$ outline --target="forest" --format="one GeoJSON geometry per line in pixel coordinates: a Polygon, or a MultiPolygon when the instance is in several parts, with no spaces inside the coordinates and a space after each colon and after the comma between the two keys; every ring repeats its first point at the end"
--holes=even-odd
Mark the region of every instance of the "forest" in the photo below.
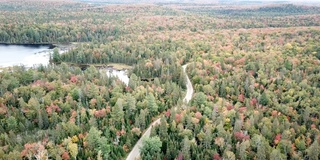
{"type": "Polygon", "coordinates": [[[282,159],[313,160],[320,159],[320,38],[320,6],[285,4],[234,5],[214,3],[210,4],[178,3],[121,4],[91,4],[86,1],[36,0],[2,0],[0,6],[0,43],[11,44],[71,44],[75,46],[62,54],[56,48],[50,58],[50,65],[27,68],[23,66],[15,66],[3,69],[0,73],[0,159],[38,159],[74,160],[79,159],[125,159],[151,123],[160,118],[160,123],[151,127],[151,136],[143,139],[143,145],[140,149],[140,159],[152,160],[159,159],[168,160],[239,159],[278,160],[282,159]],[[131,66],[128,71],[129,81],[128,86],[115,77],[108,77],[99,65],[107,65],[112,63],[131,66]],[[186,91],[186,76],[190,78],[194,91],[191,101],[187,104],[183,101],[186,91]],[[73,65],[88,65],[85,69],[73,65]],[[185,73],[181,67],[188,63],[185,73]]]}

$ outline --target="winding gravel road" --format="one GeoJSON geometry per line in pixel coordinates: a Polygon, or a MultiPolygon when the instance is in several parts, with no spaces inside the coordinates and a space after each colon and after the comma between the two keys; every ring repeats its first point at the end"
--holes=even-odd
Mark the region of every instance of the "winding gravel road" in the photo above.
{"type": "MultiPolygon", "coordinates": [[[[126,160],[134,160],[139,158],[140,156],[140,151],[139,151],[142,145],[142,139],[145,137],[149,137],[150,135],[152,126],[153,126],[160,123],[160,118],[158,119],[152,123],[149,127],[136,144],[132,150],[127,157],[126,160]]],[[[194,91],[192,85],[192,84],[187,74],[186,73],[186,67],[189,65],[187,64],[186,64],[182,66],[183,68],[183,70],[186,76],[187,82],[186,87],[187,85],[187,91],[186,95],[183,100],[186,103],[188,103],[191,99],[194,91]]]]}
{"type": "Polygon", "coordinates": [[[187,64],[182,66],[183,68],[183,70],[186,76],[187,82],[186,87],[187,85],[187,92],[185,98],[182,100],[186,103],[188,103],[191,99],[194,91],[193,88],[192,84],[186,72],[186,67],[189,65],[187,64]]]}

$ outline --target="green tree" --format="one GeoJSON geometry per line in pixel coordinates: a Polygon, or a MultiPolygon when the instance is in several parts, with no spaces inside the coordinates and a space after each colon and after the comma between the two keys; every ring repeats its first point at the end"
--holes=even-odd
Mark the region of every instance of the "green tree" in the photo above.
{"type": "Polygon", "coordinates": [[[158,106],[156,102],[155,97],[154,98],[153,94],[148,94],[147,98],[146,96],[148,110],[150,111],[152,115],[156,115],[156,114],[158,111],[158,106]]]}
{"type": "Polygon", "coordinates": [[[286,69],[291,71],[292,69],[292,63],[288,60],[286,60],[284,64],[286,69]]]}
{"type": "Polygon", "coordinates": [[[243,123],[241,119],[237,119],[235,122],[233,130],[233,132],[240,132],[242,128],[242,125],[243,123]]]}
{"type": "Polygon", "coordinates": [[[225,82],[223,80],[219,88],[219,96],[225,98],[227,94],[225,82]]]}
{"type": "Polygon", "coordinates": [[[185,72],[182,70],[181,69],[179,80],[179,86],[181,86],[184,90],[186,87],[186,83],[187,81],[185,72]]]}
{"type": "Polygon", "coordinates": [[[140,114],[139,115],[136,119],[135,124],[137,127],[138,125],[140,129],[143,130],[146,128],[146,111],[144,110],[140,110],[140,114]]]}
{"type": "Polygon", "coordinates": [[[205,148],[208,149],[211,147],[212,140],[213,136],[212,135],[211,129],[212,128],[208,127],[205,132],[204,143],[205,148]]]}
{"type": "Polygon", "coordinates": [[[11,130],[14,131],[17,129],[17,121],[15,117],[11,116],[9,118],[8,117],[6,121],[8,130],[9,131],[11,130]]]}
{"type": "Polygon", "coordinates": [[[215,92],[211,85],[209,84],[205,85],[204,84],[203,89],[204,93],[207,94],[214,95],[215,93],[215,92]]]}
{"type": "Polygon", "coordinates": [[[129,80],[128,86],[132,89],[134,90],[137,86],[139,81],[138,77],[133,73],[132,73],[129,80]]]}
{"type": "Polygon", "coordinates": [[[126,99],[126,108],[125,108],[129,114],[129,115],[133,115],[135,113],[136,109],[136,100],[131,94],[127,94],[126,99]]]}
{"type": "Polygon", "coordinates": [[[109,141],[106,137],[102,137],[99,142],[99,150],[101,151],[104,158],[104,160],[107,160],[109,157],[111,151],[111,147],[109,141]]]}
{"type": "Polygon", "coordinates": [[[96,128],[95,127],[91,127],[89,131],[87,139],[88,145],[90,148],[95,150],[97,151],[100,149],[98,148],[100,141],[102,132],[96,128]]]}
{"type": "Polygon", "coordinates": [[[162,143],[159,137],[157,136],[155,136],[150,138],[150,137],[143,139],[142,143],[142,147],[140,148],[140,152],[142,159],[150,160],[155,159],[152,157],[155,157],[160,154],[161,149],[162,145],[162,143]]]}
{"type": "Polygon", "coordinates": [[[318,47],[316,55],[316,56],[320,61],[320,47],[318,47]]]}
{"type": "Polygon", "coordinates": [[[185,136],[182,143],[181,144],[182,152],[184,160],[185,159],[190,159],[190,142],[187,136],[185,136]]]}
{"type": "Polygon", "coordinates": [[[119,98],[118,99],[114,107],[113,107],[111,115],[112,119],[112,120],[117,128],[120,129],[122,122],[124,114],[123,107],[123,101],[124,103],[123,99],[119,98]]]}
{"type": "Polygon", "coordinates": [[[84,60],[85,55],[84,55],[83,51],[79,51],[79,52],[76,57],[76,63],[81,63],[79,64],[84,63],[85,59],[84,60]]]}
{"type": "Polygon", "coordinates": [[[71,95],[73,99],[74,100],[78,101],[80,97],[80,90],[77,88],[73,88],[75,89],[71,90],[71,95]]]}
{"type": "Polygon", "coordinates": [[[248,98],[250,97],[251,93],[250,85],[251,81],[250,76],[247,76],[245,82],[244,88],[245,92],[245,96],[248,98]]]}
{"type": "Polygon", "coordinates": [[[160,138],[163,139],[167,138],[168,134],[167,123],[165,117],[162,117],[160,121],[159,134],[160,138]]]}
{"type": "Polygon", "coordinates": [[[54,63],[59,63],[57,64],[61,63],[61,59],[60,54],[58,48],[54,48],[53,53],[52,59],[54,63]]]}
{"type": "Polygon", "coordinates": [[[235,154],[231,151],[226,150],[223,155],[223,159],[230,160],[235,160],[235,154]]]}
{"type": "Polygon", "coordinates": [[[266,93],[266,91],[264,91],[261,96],[259,102],[261,105],[266,106],[268,105],[270,100],[269,99],[269,98],[266,93]]]}
{"type": "Polygon", "coordinates": [[[248,158],[247,155],[247,150],[250,146],[250,142],[247,140],[245,141],[243,141],[238,148],[237,147],[238,153],[239,155],[241,160],[246,160],[248,158]]]}
{"type": "Polygon", "coordinates": [[[194,102],[194,106],[195,104],[199,109],[202,104],[204,105],[206,102],[206,96],[203,92],[199,92],[195,94],[193,102],[194,102]]]}
{"type": "Polygon", "coordinates": [[[257,152],[257,159],[260,160],[266,160],[267,158],[266,154],[267,150],[267,149],[263,143],[259,144],[258,143],[257,152]]]}
{"type": "Polygon", "coordinates": [[[283,160],[288,159],[284,156],[286,155],[284,155],[277,149],[273,149],[270,155],[270,160],[283,160]]]}
{"type": "Polygon", "coordinates": [[[318,160],[319,158],[319,149],[320,151],[318,140],[316,139],[312,144],[306,151],[307,151],[307,154],[310,160],[318,160]]]}

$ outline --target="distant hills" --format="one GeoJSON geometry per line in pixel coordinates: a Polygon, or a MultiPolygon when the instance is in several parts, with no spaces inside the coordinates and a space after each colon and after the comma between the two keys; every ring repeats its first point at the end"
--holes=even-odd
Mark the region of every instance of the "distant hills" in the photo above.
{"type": "Polygon", "coordinates": [[[283,3],[320,3],[319,0],[310,0],[306,1],[300,0],[75,0],[78,1],[85,2],[95,4],[128,4],[137,3],[198,3],[211,4],[215,4],[219,3],[226,4],[232,3],[233,4],[253,4],[272,3],[278,3],[276,4],[283,3]]]}
{"type": "Polygon", "coordinates": [[[97,3],[112,3],[117,4],[134,3],[217,3],[220,1],[218,0],[186,0],[77,0],[82,2],[97,3]]]}

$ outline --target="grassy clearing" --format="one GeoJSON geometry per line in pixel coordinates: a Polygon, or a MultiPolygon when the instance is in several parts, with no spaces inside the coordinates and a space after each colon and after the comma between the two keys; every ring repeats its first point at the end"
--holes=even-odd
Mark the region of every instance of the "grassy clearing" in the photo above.
{"type": "Polygon", "coordinates": [[[91,66],[91,65],[96,67],[99,68],[108,68],[106,67],[112,68],[116,70],[127,70],[132,68],[133,67],[125,64],[120,63],[116,63],[100,64],[81,64],[66,62],[62,62],[72,66],[85,67],[91,66]]]}
{"type": "Polygon", "coordinates": [[[130,69],[133,67],[125,64],[119,63],[110,63],[106,65],[109,67],[111,67],[117,70],[123,70],[130,69]]]}

